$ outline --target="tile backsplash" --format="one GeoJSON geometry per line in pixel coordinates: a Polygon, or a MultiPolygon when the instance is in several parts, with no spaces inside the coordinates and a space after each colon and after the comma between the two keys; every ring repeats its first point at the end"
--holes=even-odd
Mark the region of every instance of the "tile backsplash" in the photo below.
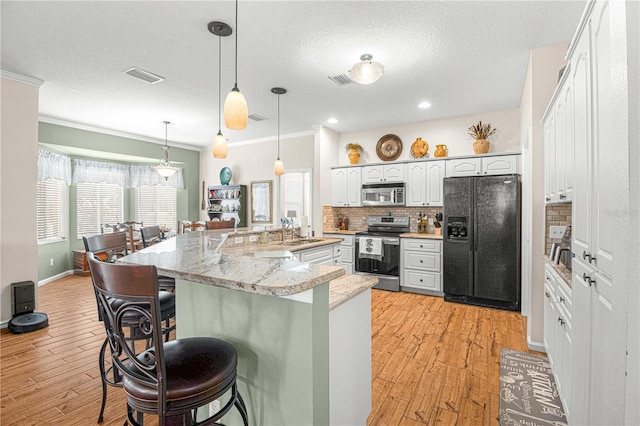
{"type": "Polygon", "coordinates": [[[339,207],[333,207],[329,205],[323,205],[322,224],[323,232],[331,232],[337,228],[337,218],[339,213],[348,218],[348,230],[361,231],[365,231],[367,228],[366,220],[367,216],[374,215],[383,216],[389,213],[393,216],[410,216],[410,232],[417,232],[417,221],[420,214],[426,215],[430,218],[434,218],[436,213],[443,213],[442,207],[339,207]]]}
{"type": "Polygon", "coordinates": [[[550,205],[546,207],[546,220],[545,243],[545,254],[549,255],[553,243],[560,243],[561,239],[552,239],[549,235],[549,226],[572,226],[572,204],[559,204],[557,205],[550,205]]]}

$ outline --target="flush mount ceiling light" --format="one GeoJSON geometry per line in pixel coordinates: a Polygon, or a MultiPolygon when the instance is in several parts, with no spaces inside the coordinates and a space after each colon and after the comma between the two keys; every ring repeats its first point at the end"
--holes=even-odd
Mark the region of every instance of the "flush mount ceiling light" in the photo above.
{"type": "Polygon", "coordinates": [[[329,118],[327,121],[327,123],[331,124],[335,124],[339,122],[338,121],[336,118],[329,118]]]}
{"type": "Polygon", "coordinates": [[[357,83],[365,85],[373,83],[379,79],[384,74],[384,65],[378,62],[372,61],[372,55],[368,54],[365,54],[360,57],[361,62],[354,64],[352,68],[349,71],[350,78],[357,83]]]}
{"type": "Polygon", "coordinates": [[[278,153],[277,158],[274,164],[274,171],[275,175],[279,176],[284,173],[284,166],[282,161],[280,158],[280,95],[287,93],[286,89],[278,87],[271,88],[272,93],[278,95],[277,112],[277,151],[278,153]]]}
{"type": "Polygon", "coordinates": [[[422,109],[426,109],[431,107],[431,104],[428,102],[425,101],[418,104],[418,108],[422,109]]]}
{"type": "Polygon", "coordinates": [[[164,152],[164,159],[160,161],[160,165],[156,166],[155,170],[166,180],[176,174],[179,169],[172,166],[169,157],[169,151],[167,135],[167,128],[170,123],[169,121],[164,121],[165,127],[165,146],[161,148],[164,152]]]}
{"type": "Polygon", "coordinates": [[[208,23],[208,28],[210,32],[218,37],[219,45],[218,54],[218,118],[219,130],[212,144],[212,154],[214,158],[226,158],[227,154],[227,142],[221,131],[221,113],[222,115],[221,106],[221,41],[222,37],[226,37],[232,34],[232,29],[228,24],[217,21],[208,23]]]}
{"type": "Polygon", "coordinates": [[[228,94],[225,100],[224,107],[224,112],[225,124],[227,128],[235,130],[242,130],[246,128],[248,117],[248,108],[246,100],[244,96],[240,91],[237,84],[238,43],[238,0],[236,0],[236,12],[235,16],[236,32],[235,39],[236,43],[235,50],[235,83],[233,88],[228,94]]]}

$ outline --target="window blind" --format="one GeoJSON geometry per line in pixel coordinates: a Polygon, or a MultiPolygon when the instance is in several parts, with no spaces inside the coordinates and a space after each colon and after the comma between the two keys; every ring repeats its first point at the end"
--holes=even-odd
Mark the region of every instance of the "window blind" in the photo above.
{"type": "Polygon", "coordinates": [[[101,233],[101,224],[109,224],[114,225],[123,221],[123,211],[124,195],[122,186],[117,184],[95,183],[77,183],[77,235],[79,239],[83,237],[101,233]]]}
{"type": "Polygon", "coordinates": [[[143,222],[145,226],[156,225],[164,225],[172,227],[177,223],[177,213],[176,188],[172,186],[149,186],[146,185],[135,188],[135,213],[136,221],[143,222]]]}
{"type": "Polygon", "coordinates": [[[38,244],[62,240],[66,238],[65,219],[67,215],[65,207],[65,196],[66,184],[62,180],[52,179],[48,179],[43,181],[37,181],[37,240],[38,244]]]}

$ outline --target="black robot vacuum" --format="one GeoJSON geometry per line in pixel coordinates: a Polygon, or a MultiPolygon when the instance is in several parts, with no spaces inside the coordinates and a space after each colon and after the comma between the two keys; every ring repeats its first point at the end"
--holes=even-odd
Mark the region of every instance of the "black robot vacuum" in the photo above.
{"type": "Polygon", "coordinates": [[[12,283],[11,287],[12,301],[12,311],[13,317],[8,324],[8,328],[12,333],[17,334],[29,332],[41,329],[48,326],[48,315],[38,312],[33,312],[35,307],[35,285],[33,281],[23,281],[25,282],[12,283]]]}

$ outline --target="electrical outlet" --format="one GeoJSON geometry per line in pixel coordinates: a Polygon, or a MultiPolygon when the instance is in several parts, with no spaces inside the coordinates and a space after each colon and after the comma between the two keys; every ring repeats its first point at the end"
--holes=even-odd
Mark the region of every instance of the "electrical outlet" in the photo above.
{"type": "Polygon", "coordinates": [[[234,244],[241,244],[243,241],[243,237],[235,237],[234,242],[234,244]]]}
{"type": "Polygon", "coordinates": [[[250,235],[249,238],[249,242],[254,242],[258,241],[258,236],[256,235],[250,235]]]}
{"type": "Polygon", "coordinates": [[[212,416],[217,413],[220,409],[220,400],[213,400],[209,405],[209,416],[212,416]]]}
{"type": "Polygon", "coordinates": [[[50,258],[50,266],[53,266],[54,264],[54,259],[52,258],[50,258]]]}
{"type": "Polygon", "coordinates": [[[557,239],[562,238],[564,234],[566,231],[566,226],[550,226],[549,231],[549,237],[552,239],[557,239]]]}

